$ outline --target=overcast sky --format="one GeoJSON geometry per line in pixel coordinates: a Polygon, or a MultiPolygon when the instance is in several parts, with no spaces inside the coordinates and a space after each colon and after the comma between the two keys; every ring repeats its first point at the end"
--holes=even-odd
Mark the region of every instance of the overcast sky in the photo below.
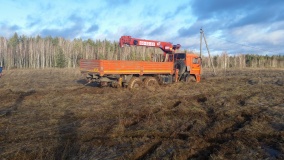
{"type": "MultiPolygon", "coordinates": [[[[43,37],[50,36],[54,37],[59,36],[68,39],[80,38],[85,39],[105,39],[113,41],[118,41],[121,35],[129,35],[133,37],[146,39],[172,42],[174,44],[180,43],[183,49],[191,50],[199,52],[200,38],[200,28],[203,28],[211,52],[215,54],[225,52],[232,54],[246,53],[261,54],[279,54],[284,55],[284,0],[56,0],[0,0],[0,35],[9,38],[16,32],[20,35],[33,36],[39,35],[43,37]]],[[[206,52],[205,47],[202,52],[206,52]]]]}

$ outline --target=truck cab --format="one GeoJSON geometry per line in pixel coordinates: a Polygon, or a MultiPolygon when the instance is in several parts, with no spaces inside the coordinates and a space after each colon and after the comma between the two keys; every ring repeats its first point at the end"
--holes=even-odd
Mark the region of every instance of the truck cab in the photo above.
{"type": "Polygon", "coordinates": [[[189,81],[190,79],[192,82],[195,78],[196,83],[200,81],[201,67],[201,57],[198,56],[198,55],[190,53],[175,53],[174,55],[173,53],[173,57],[175,65],[175,69],[179,69],[179,74],[180,78],[186,80],[184,81],[189,81]]]}

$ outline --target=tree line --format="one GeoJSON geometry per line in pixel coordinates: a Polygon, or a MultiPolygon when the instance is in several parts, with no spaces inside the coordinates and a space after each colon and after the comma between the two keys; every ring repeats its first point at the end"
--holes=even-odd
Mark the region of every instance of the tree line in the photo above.
{"type": "MultiPolygon", "coordinates": [[[[162,61],[163,57],[163,52],[158,48],[135,46],[126,47],[120,48],[118,42],[106,40],[92,40],[90,39],[86,40],[78,39],[70,40],[59,37],[42,37],[38,36],[34,37],[20,36],[16,33],[10,38],[0,37],[0,65],[6,69],[21,68],[43,68],[58,67],[63,68],[65,67],[72,68],[78,67],[80,59],[97,59],[120,60],[162,61]]],[[[275,67],[280,68],[284,67],[284,56],[280,55],[266,56],[250,54],[246,54],[230,55],[224,52],[223,54],[217,55],[212,58],[214,66],[217,68],[235,68],[254,67],[252,68],[261,67],[275,67]]],[[[208,57],[202,56],[203,67],[210,67],[210,62],[208,57]]]]}
{"type": "MultiPolygon", "coordinates": [[[[245,54],[229,55],[228,53],[224,52],[219,55],[214,56],[212,59],[214,67],[219,68],[225,69],[228,68],[244,68],[248,67],[253,68],[284,68],[284,55],[274,55],[270,56],[266,55],[249,54],[245,54]]],[[[202,59],[203,67],[211,67],[210,59],[207,57],[203,57],[202,59]]]]}

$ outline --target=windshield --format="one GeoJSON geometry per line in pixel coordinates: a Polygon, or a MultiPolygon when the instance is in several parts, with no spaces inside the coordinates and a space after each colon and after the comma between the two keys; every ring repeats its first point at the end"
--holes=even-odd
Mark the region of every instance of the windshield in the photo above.
{"type": "Polygon", "coordinates": [[[185,59],[186,58],[186,54],[184,53],[176,53],[175,55],[174,53],[174,58],[177,59],[185,59]]]}

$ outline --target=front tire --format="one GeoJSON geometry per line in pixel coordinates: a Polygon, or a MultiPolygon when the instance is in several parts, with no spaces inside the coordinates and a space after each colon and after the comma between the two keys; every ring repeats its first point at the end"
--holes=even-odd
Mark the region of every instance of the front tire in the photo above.
{"type": "Polygon", "coordinates": [[[144,80],[144,84],[146,88],[152,91],[156,90],[156,89],[159,85],[158,80],[156,78],[152,77],[148,77],[144,80]]]}
{"type": "Polygon", "coordinates": [[[132,77],[129,82],[128,84],[128,88],[131,89],[137,89],[141,87],[142,85],[142,81],[137,77],[132,77]]]}

